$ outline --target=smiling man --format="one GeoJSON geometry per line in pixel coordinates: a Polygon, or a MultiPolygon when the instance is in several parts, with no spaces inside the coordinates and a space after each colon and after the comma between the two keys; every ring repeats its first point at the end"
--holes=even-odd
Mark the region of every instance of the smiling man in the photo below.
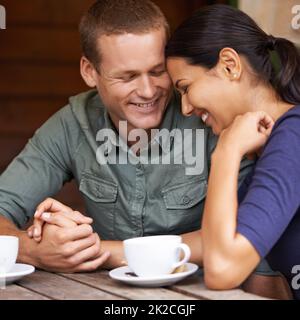
{"type": "MultiPolygon", "coordinates": [[[[167,21],[159,8],[150,1],[126,0],[100,0],[95,3],[84,16],[80,25],[80,31],[83,53],[81,61],[81,74],[88,86],[95,89],[70,98],[69,104],[48,120],[36,133],[21,153],[0,177],[0,234],[18,235],[20,242],[18,261],[31,264],[46,270],[68,272],[92,271],[101,266],[110,268],[122,265],[124,260],[121,240],[141,236],[163,234],[182,234],[184,242],[189,243],[190,232],[199,232],[206,190],[210,156],[215,144],[215,137],[196,116],[185,117],[181,114],[179,100],[172,91],[170,78],[166,71],[164,52],[169,33],[167,21]],[[98,164],[97,152],[102,145],[96,138],[100,130],[113,130],[123,141],[137,129],[143,129],[148,137],[151,129],[167,132],[190,130],[194,131],[201,130],[202,162],[201,171],[193,175],[186,175],[187,163],[131,163],[98,164]],[[64,184],[72,179],[76,180],[79,189],[84,198],[88,217],[50,198],[58,192],[64,184]],[[21,230],[35,213],[35,223],[28,233],[21,230]],[[126,130],[121,130],[120,121],[127,121],[126,130]]],[[[135,153],[128,149],[135,141],[125,144],[111,141],[103,151],[107,156],[113,148],[120,154],[138,158],[139,150],[135,153]]],[[[148,143],[157,147],[159,157],[173,150],[176,139],[170,134],[169,143],[163,143],[158,139],[148,143]]],[[[201,264],[201,242],[193,249],[191,261],[201,264]]],[[[249,162],[245,162],[241,179],[248,171],[249,162]]],[[[199,142],[191,139],[191,147],[199,142]]]]}

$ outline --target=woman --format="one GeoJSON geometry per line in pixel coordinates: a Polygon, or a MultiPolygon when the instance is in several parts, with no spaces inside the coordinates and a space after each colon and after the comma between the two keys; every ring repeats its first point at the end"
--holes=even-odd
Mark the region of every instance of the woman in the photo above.
{"type": "Polygon", "coordinates": [[[220,135],[218,144],[212,158],[211,170],[201,233],[202,255],[207,286],[213,289],[229,289],[240,285],[251,273],[262,258],[266,258],[272,268],[284,274],[293,288],[295,297],[300,299],[300,291],[295,284],[295,266],[300,264],[300,191],[300,57],[294,45],[286,39],[269,36],[260,29],[250,17],[240,11],[224,5],[209,6],[198,12],[180,26],[171,39],[166,50],[168,69],[174,84],[182,96],[182,110],[185,115],[197,114],[215,134],[220,135]],[[260,156],[254,171],[246,180],[238,194],[237,185],[240,162],[245,155],[250,156],[260,156]]]}

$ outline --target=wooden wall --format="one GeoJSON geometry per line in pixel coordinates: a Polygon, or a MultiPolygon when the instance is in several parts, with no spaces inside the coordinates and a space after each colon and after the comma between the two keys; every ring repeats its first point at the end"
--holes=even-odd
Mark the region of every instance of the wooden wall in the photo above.
{"type": "MultiPolygon", "coordinates": [[[[79,72],[80,47],[77,26],[81,15],[95,0],[1,0],[1,5],[5,6],[7,17],[7,30],[0,30],[0,174],[8,164],[22,149],[37,128],[56,111],[67,103],[68,97],[88,89],[81,78],[79,72]]],[[[196,9],[208,2],[204,0],[155,0],[165,13],[173,29],[196,9]]],[[[58,195],[58,199],[82,211],[82,203],[74,185],[70,184],[58,195]]]]}

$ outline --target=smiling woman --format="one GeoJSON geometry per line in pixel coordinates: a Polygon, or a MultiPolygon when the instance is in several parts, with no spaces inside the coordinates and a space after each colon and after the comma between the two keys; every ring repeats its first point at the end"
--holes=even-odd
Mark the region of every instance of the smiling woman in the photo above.
{"type": "MultiPolygon", "coordinates": [[[[178,28],[167,45],[166,54],[168,59],[167,64],[173,83],[182,96],[182,111],[187,115],[196,114],[221,137],[213,155],[202,227],[203,259],[206,285],[214,289],[228,289],[241,285],[255,268],[261,259],[266,258],[273,269],[282,272],[292,287],[293,267],[299,264],[300,257],[297,245],[300,240],[300,192],[298,184],[300,177],[299,163],[300,145],[300,57],[294,44],[287,39],[274,37],[261,30],[253,20],[243,12],[224,5],[216,5],[200,10],[178,28]],[[238,193],[238,173],[242,157],[247,156],[260,156],[255,169],[248,177],[238,193]],[[279,72],[272,63],[274,53],[280,62],[279,72]]],[[[300,292],[297,287],[293,286],[295,298],[300,299],[300,292]]]]}

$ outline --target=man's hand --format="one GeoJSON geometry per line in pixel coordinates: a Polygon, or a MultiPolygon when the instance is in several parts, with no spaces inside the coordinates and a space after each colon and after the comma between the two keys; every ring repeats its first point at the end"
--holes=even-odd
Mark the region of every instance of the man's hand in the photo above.
{"type": "Polygon", "coordinates": [[[100,238],[93,230],[91,226],[87,224],[82,224],[78,226],[75,222],[71,222],[74,225],[71,227],[70,220],[68,229],[61,224],[63,220],[62,217],[58,213],[51,219],[55,219],[57,225],[51,224],[47,224],[44,226],[43,239],[35,246],[34,255],[36,258],[36,266],[45,270],[55,272],[64,272],[68,273],[79,272],[85,272],[94,271],[106,262],[110,255],[109,252],[100,253],[100,238]]]}
{"type": "Polygon", "coordinates": [[[38,244],[35,251],[35,257],[37,258],[36,265],[44,270],[60,272],[76,272],[93,271],[105,263],[111,254],[107,251],[100,252],[100,237],[94,232],[90,224],[94,221],[93,220],[53,199],[49,198],[38,206],[36,211],[33,225],[27,230],[29,237],[33,238],[38,244]]]}
{"type": "Polygon", "coordinates": [[[92,219],[83,215],[79,211],[74,211],[69,207],[51,198],[49,198],[44,201],[38,206],[34,216],[34,221],[32,226],[27,230],[28,236],[38,242],[42,240],[43,227],[45,223],[52,223],[56,224],[58,218],[61,221],[60,226],[62,223],[64,227],[70,227],[74,225],[75,222],[77,225],[84,224],[90,224],[94,221],[92,219]],[[52,213],[60,213],[59,216],[50,214],[52,213]]]}

